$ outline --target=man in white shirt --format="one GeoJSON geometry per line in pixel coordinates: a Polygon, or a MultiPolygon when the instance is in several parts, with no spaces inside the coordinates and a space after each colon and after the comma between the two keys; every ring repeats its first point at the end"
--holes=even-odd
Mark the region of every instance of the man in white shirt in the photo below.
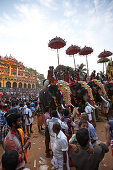
{"type": "Polygon", "coordinates": [[[86,106],[85,109],[85,111],[88,115],[89,122],[93,121],[92,120],[92,113],[91,115],[92,111],[92,108],[90,106],[86,106]]]}
{"type": "Polygon", "coordinates": [[[53,156],[52,163],[55,169],[60,170],[69,170],[70,168],[69,169],[68,154],[68,143],[67,138],[63,132],[61,131],[61,127],[60,123],[56,122],[58,123],[54,123],[53,126],[53,131],[55,134],[55,138],[53,150],[53,156]]]}
{"type": "Polygon", "coordinates": [[[33,121],[32,112],[30,108],[30,103],[27,103],[27,107],[25,111],[26,117],[26,123],[28,136],[30,136],[30,133],[33,133],[32,129],[32,125],[33,121]],[[29,129],[30,126],[30,131],[29,129]]]}
{"type": "Polygon", "coordinates": [[[62,131],[64,128],[64,130],[68,130],[68,127],[66,122],[62,122],[58,117],[57,111],[55,110],[54,109],[51,113],[52,118],[51,119],[47,119],[46,121],[49,131],[51,144],[51,148],[53,151],[53,146],[55,138],[55,133],[53,131],[53,124],[58,122],[61,126],[62,131]]]}

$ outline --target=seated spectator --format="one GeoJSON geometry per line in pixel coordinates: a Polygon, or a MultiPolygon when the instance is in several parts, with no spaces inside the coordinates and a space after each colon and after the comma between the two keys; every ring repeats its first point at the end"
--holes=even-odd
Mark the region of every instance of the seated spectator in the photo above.
{"type": "Polygon", "coordinates": [[[89,137],[89,133],[87,129],[83,128],[79,130],[76,135],[77,140],[80,146],[79,145],[79,149],[78,152],[75,152],[72,148],[70,155],[70,157],[73,163],[76,168],[76,170],[98,170],[99,164],[104,157],[105,153],[107,153],[109,150],[107,146],[105,144],[101,143],[100,144],[100,145],[94,147],[94,154],[89,154],[89,152],[87,152],[87,150],[89,146],[89,142],[90,138],[89,137]]]}
{"type": "Polygon", "coordinates": [[[5,152],[2,156],[2,170],[16,170],[18,163],[18,152],[14,150],[9,150],[11,151],[5,152]]]}

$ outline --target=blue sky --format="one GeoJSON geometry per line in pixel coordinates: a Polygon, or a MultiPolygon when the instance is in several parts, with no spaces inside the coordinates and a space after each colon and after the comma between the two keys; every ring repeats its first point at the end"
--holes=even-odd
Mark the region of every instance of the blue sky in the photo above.
{"type": "MultiPolygon", "coordinates": [[[[0,55],[10,55],[10,54],[20,61],[22,61],[26,66],[31,67],[42,73],[46,76],[48,69],[50,65],[57,66],[57,60],[56,51],[48,48],[48,41],[56,36],[60,36],[66,40],[66,45],[63,49],[59,50],[60,60],[60,64],[68,65],[69,66],[74,67],[73,58],[66,55],[65,51],[71,44],[80,46],[81,48],[85,46],[89,46],[93,48],[94,52],[88,57],[89,65],[89,69],[91,73],[94,69],[98,71],[102,70],[102,65],[97,63],[97,55],[105,49],[113,52],[113,0],[0,0],[0,55]]],[[[76,54],[75,59],[77,64],[83,63],[86,64],[85,57],[80,56],[76,54]]]]}

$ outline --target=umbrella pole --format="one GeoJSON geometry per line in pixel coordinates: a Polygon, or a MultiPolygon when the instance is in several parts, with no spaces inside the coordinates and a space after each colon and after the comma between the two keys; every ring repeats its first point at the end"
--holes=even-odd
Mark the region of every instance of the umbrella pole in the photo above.
{"type": "Polygon", "coordinates": [[[60,80],[60,73],[59,60],[59,55],[58,50],[57,48],[57,52],[58,64],[58,80],[60,80]]]}
{"type": "Polygon", "coordinates": [[[73,54],[74,66],[76,71],[76,69],[75,58],[73,54]]]}
{"type": "Polygon", "coordinates": [[[58,48],[57,50],[57,54],[58,62],[58,67],[59,65],[59,57],[58,48]]]}
{"type": "Polygon", "coordinates": [[[103,76],[104,74],[104,61],[103,63],[103,76]]]}
{"type": "Polygon", "coordinates": [[[87,76],[89,82],[89,76],[88,63],[87,56],[86,54],[86,58],[87,68],[87,76]]]}

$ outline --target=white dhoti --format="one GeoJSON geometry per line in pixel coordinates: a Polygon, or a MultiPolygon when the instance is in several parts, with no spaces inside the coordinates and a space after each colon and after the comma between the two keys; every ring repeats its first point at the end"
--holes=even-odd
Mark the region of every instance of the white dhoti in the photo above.
{"type": "Polygon", "coordinates": [[[54,143],[55,141],[55,137],[54,136],[50,136],[51,148],[53,152],[54,143]]]}
{"type": "MultiPolygon", "coordinates": [[[[54,156],[53,155],[53,160],[52,158],[51,162],[55,169],[59,170],[63,170],[63,158],[61,158],[59,159],[54,156]]],[[[70,170],[68,158],[68,153],[67,155],[67,160],[66,164],[67,166],[67,170],[70,170]]]]}
{"type": "Polygon", "coordinates": [[[29,120],[29,122],[27,118],[26,119],[26,124],[27,126],[33,123],[34,120],[33,117],[30,117],[29,120]]]}

